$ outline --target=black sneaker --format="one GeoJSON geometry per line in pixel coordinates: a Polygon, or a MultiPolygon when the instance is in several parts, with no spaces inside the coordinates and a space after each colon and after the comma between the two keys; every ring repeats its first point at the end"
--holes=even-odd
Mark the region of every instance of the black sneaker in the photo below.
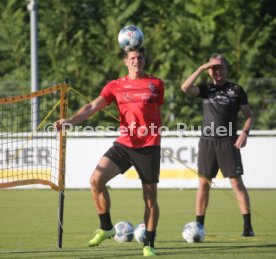
{"type": "Polygon", "coordinates": [[[254,236],[254,232],[252,228],[245,228],[243,231],[242,236],[247,237],[253,237],[254,236]]]}

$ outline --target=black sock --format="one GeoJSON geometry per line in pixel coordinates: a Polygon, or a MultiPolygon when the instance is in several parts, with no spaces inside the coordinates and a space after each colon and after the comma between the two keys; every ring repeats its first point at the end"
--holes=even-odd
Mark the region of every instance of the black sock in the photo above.
{"type": "Polygon", "coordinates": [[[108,211],[107,213],[101,214],[99,214],[100,224],[100,228],[103,230],[111,230],[113,226],[111,220],[110,214],[108,211]]]}
{"type": "Polygon", "coordinates": [[[196,215],[196,222],[200,223],[203,227],[204,225],[205,215],[196,215]]]}
{"type": "Polygon", "coordinates": [[[155,239],[156,231],[147,231],[146,229],[146,235],[144,243],[144,246],[149,246],[153,248],[154,248],[154,241],[155,239]]]}
{"type": "Polygon", "coordinates": [[[251,220],[251,214],[249,213],[247,214],[242,214],[244,223],[244,229],[249,228],[247,229],[252,229],[251,220]]]}

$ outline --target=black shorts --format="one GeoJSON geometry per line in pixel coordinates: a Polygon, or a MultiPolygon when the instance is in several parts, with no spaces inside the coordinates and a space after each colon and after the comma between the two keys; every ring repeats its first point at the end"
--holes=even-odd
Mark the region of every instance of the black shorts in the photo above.
{"type": "Polygon", "coordinates": [[[112,160],[121,170],[121,174],[125,173],[132,165],[135,168],[143,184],[151,184],[159,182],[160,166],[160,146],[151,146],[140,148],[130,148],[126,146],[116,142],[114,142],[113,146],[103,155],[112,160]]]}
{"type": "Polygon", "coordinates": [[[220,168],[224,177],[235,177],[243,175],[243,168],[241,158],[240,150],[234,147],[234,144],[237,138],[215,139],[208,139],[200,138],[199,145],[198,144],[199,149],[198,154],[198,168],[199,176],[201,175],[209,179],[215,178],[217,174],[220,168]]]}

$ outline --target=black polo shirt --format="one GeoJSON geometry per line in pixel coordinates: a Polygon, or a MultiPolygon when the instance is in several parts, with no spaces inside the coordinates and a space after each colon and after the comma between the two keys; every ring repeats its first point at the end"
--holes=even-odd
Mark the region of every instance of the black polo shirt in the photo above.
{"type": "Polygon", "coordinates": [[[248,103],[247,96],[245,92],[242,87],[236,84],[227,81],[224,85],[220,86],[207,83],[203,83],[199,85],[200,92],[198,96],[203,99],[203,115],[202,136],[204,138],[224,138],[236,136],[237,128],[237,123],[238,113],[241,105],[247,105],[248,103]]]}

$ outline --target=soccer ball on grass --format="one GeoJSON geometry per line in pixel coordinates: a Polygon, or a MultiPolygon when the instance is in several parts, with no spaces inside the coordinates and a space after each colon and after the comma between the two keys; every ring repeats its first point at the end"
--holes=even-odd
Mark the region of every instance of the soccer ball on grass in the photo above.
{"type": "Polygon", "coordinates": [[[182,231],[182,235],[184,239],[185,240],[189,243],[203,242],[205,235],[205,230],[203,225],[197,222],[188,222],[184,227],[182,231]]]}
{"type": "Polygon", "coordinates": [[[125,51],[135,50],[141,48],[142,45],[144,40],[144,36],[142,31],[137,27],[133,25],[129,25],[121,29],[118,35],[118,42],[121,48],[125,51]]]}
{"type": "MultiPolygon", "coordinates": [[[[146,236],[146,227],[144,222],[139,223],[135,228],[134,231],[134,236],[135,240],[139,243],[144,243],[146,236]]],[[[157,235],[157,234],[156,232],[155,235],[155,239],[157,235]]]]}
{"type": "Polygon", "coordinates": [[[139,224],[135,227],[134,232],[134,236],[135,240],[139,243],[144,243],[145,238],[146,234],[146,227],[144,222],[143,222],[139,224]]]}
{"type": "Polygon", "coordinates": [[[133,238],[134,232],[134,228],[132,224],[130,222],[126,221],[120,221],[114,226],[115,228],[116,233],[114,237],[115,240],[120,243],[125,242],[131,242],[133,238]]]}

